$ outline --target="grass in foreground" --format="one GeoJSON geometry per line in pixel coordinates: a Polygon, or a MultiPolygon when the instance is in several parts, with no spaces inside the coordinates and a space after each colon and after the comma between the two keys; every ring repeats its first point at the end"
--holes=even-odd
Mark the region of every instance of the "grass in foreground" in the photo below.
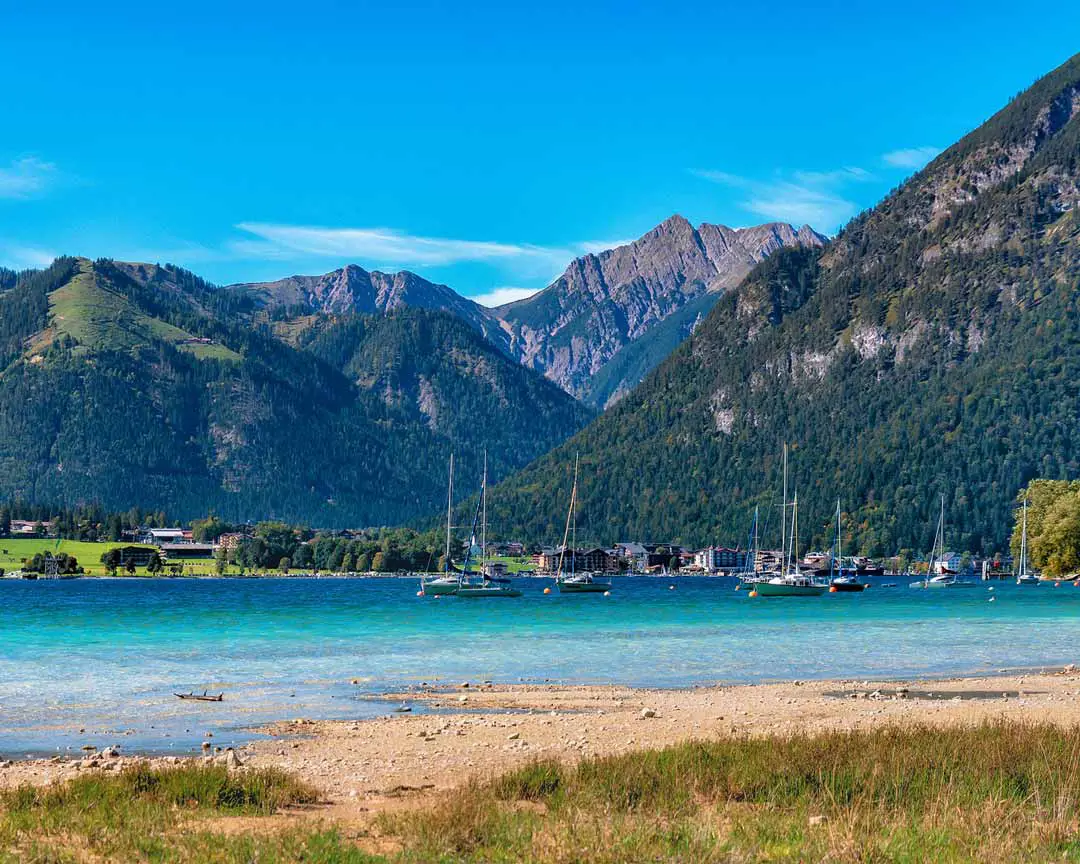
{"type": "Polygon", "coordinates": [[[224,834],[214,830],[215,816],[266,817],[284,807],[310,804],[318,800],[314,790],[277,770],[236,773],[217,766],[189,765],[165,770],[135,766],[117,775],[91,774],[47,788],[24,787],[0,794],[0,862],[162,861],[191,862],[247,862],[256,861],[361,862],[370,860],[348,845],[333,831],[314,830],[267,833],[258,831],[224,834]]]}
{"type": "Polygon", "coordinates": [[[1001,722],[967,729],[885,728],[876,731],[708,741],[566,765],[539,761],[488,782],[474,782],[436,803],[377,816],[366,841],[401,850],[387,857],[369,856],[332,827],[319,824],[276,832],[259,829],[258,819],[281,807],[314,801],[313,791],[277,771],[234,775],[214,767],[192,766],[161,772],[135,768],[117,777],[85,777],[48,790],[21,790],[0,795],[0,861],[37,861],[402,862],[871,861],[1080,861],[1080,729],[1001,722]],[[215,819],[222,814],[251,815],[254,820],[243,833],[215,831],[215,819]]]}
{"type": "Polygon", "coordinates": [[[401,838],[411,860],[632,862],[637,861],[995,861],[1080,860],[1080,729],[998,723],[963,730],[899,729],[691,743],[660,750],[586,761],[575,767],[540,761],[486,784],[474,784],[436,810],[383,817],[383,829],[401,838]]]}

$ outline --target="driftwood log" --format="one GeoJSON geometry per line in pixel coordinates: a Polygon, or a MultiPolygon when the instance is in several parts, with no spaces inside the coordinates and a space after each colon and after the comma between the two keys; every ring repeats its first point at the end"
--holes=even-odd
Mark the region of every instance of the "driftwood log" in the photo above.
{"type": "Polygon", "coordinates": [[[173,694],[178,698],[184,700],[190,700],[208,702],[223,702],[223,692],[216,695],[208,695],[205,690],[202,695],[191,692],[186,694],[178,693],[173,694]]]}

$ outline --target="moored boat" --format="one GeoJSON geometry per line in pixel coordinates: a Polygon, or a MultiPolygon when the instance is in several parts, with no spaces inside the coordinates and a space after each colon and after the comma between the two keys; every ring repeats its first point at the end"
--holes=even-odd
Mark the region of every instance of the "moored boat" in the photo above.
{"type": "Polygon", "coordinates": [[[1038,585],[1041,581],[1037,575],[1028,572],[1027,567],[1027,511],[1028,503],[1025,497],[1023,504],[1023,517],[1020,558],[1020,564],[1016,581],[1017,585],[1038,585]]]}
{"type": "Polygon", "coordinates": [[[487,544],[486,540],[487,520],[487,455],[485,451],[480,496],[474,516],[468,549],[464,560],[458,588],[454,595],[460,598],[516,598],[522,596],[522,592],[513,586],[509,579],[489,579],[487,564],[487,544]],[[477,545],[477,523],[480,519],[481,572],[478,579],[469,569],[472,551],[477,545]]]}
{"type": "Polygon", "coordinates": [[[556,579],[556,585],[560,593],[609,593],[612,587],[610,579],[603,579],[590,572],[576,572],[577,547],[576,542],[576,518],[579,462],[575,455],[574,478],[563,542],[556,579]],[[570,574],[563,571],[568,539],[573,544],[570,574]]]}
{"type": "Polygon", "coordinates": [[[836,534],[833,551],[829,585],[831,592],[842,593],[862,592],[867,586],[859,581],[855,573],[850,571],[845,572],[843,566],[842,543],[841,503],[838,498],[836,508],[836,534]]]}
{"type": "Polygon", "coordinates": [[[460,579],[458,575],[452,574],[451,551],[453,495],[453,453],[451,453],[449,463],[448,500],[444,565],[444,571],[442,575],[425,577],[421,579],[421,596],[440,596],[456,594],[460,585],[460,579]]]}
{"type": "MultiPolygon", "coordinates": [[[[791,504],[792,512],[791,532],[787,538],[783,536],[786,512],[781,520],[782,532],[782,547],[784,551],[784,559],[781,572],[754,584],[753,588],[760,597],[795,597],[820,596],[826,592],[828,586],[801,572],[798,563],[798,495],[796,491],[791,504]]],[[[784,511],[787,507],[787,444],[784,448],[784,484],[783,489],[784,511]]]]}
{"type": "Polygon", "coordinates": [[[926,589],[946,589],[975,587],[976,583],[972,581],[961,579],[956,573],[945,566],[944,559],[944,539],[945,535],[944,508],[944,495],[942,495],[939,519],[926,575],[923,580],[910,583],[910,587],[926,589]]]}

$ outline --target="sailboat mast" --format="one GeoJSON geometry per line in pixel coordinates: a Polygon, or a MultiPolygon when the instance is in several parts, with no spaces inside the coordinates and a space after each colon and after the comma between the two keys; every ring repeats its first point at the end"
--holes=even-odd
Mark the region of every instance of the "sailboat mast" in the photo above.
{"type": "Polygon", "coordinates": [[[835,563],[835,568],[839,576],[843,576],[842,561],[843,561],[842,552],[841,523],[841,503],[839,498],[837,501],[837,509],[836,513],[837,519],[837,523],[835,563]]]}
{"type": "Polygon", "coordinates": [[[944,544],[945,527],[944,506],[944,494],[942,494],[941,499],[940,526],[939,559],[942,563],[941,566],[944,567],[944,553],[945,549],[944,544]]]}
{"type": "Polygon", "coordinates": [[[1022,535],[1020,559],[1020,576],[1026,576],[1027,572],[1026,566],[1027,562],[1026,558],[1027,536],[1027,514],[1028,502],[1026,497],[1023,502],[1023,512],[1022,535]]]}
{"type": "MultiPolygon", "coordinates": [[[[783,448],[783,493],[781,515],[781,554],[786,556],[787,552],[786,525],[787,493],[787,472],[788,446],[785,441],[783,448]]],[[[782,564],[782,572],[786,572],[786,560],[782,564]]]]}
{"type": "Polygon", "coordinates": [[[791,554],[789,564],[789,573],[798,574],[798,558],[797,537],[798,533],[797,510],[797,489],[793,498],[792,507],[793,511],[790,543],[791,547],[791,554]]]}
{"type": "Polygon", "coordinates": [[[756,572],[757,556],[757,551],[759,544],[759,507],[755,505],[755,510],[751,543],[751,547],[748,551],[748,559],[745,565],[745,569],[748,574],[752,575],[756,572]]]}
{"type": "Polygon", "coordinates": [[[572,542],[573,550],[571,560],[571,573],[573,576],[576,572],[576,552],[577,548],[576,539],[576,501],[578,482],[579,454],[575,454],[575,462],[574,481],[571,502],[571,512],[573,515],[573,529],[572,542]]]}
{"type": "Polygon", "coordinates": [[[482,546],[481,563],[481,570],[482,576],[486,577],[487,573],[486,563],[487,549],[486,537],[487,521],[487,454],[485,448],[484,455],[482,486],[481,494],[482,494],[483,509],[481,531],[481,542],[482,546]]]}
{"type": "Polygon", "coordinates": [[[567,543],[570,535],[570,527],[571,521],[574,511],[577,487],[577,455],[575,458],[575,467],[571,498],[568,510],[567,517],[562,544],[562,549],[560,553],[557,580],[561,580],[564,569],[565,556],[567,547],[567,543]]]}
{"type": "Polygon", "coordinates": [[[449,463],[448,503],[445,558],[444,572],[448,574],[450,570],[451,540],[452,506],[453,486],[453,453],[451,453],[449,463]]]}

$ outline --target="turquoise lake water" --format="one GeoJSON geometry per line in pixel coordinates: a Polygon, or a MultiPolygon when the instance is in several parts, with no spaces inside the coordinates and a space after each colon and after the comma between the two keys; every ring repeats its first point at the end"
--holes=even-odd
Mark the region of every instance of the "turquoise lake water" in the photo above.
{"type": "Polygon", "coordinates": [[[395,707],[377,696],[421,683],[550,681],[667,687],[783,679],[943,676],[1076,663],[1080,638],[1080,588],[989,583],[965,590],[917,591],[900,577],[880,581],[863,594],[832,594],[819,598],[751,599],[728,578],[636,578],[617,578],[612,596],[542,594],[550,580],[520,579],[521,599],[472,600],[417,598],[417,581],[400,579],[73,580],[56,582],[0,580],[0,755],[20,757],[117,742],[127,751],[184,753],[197,749],[206,730],[223,746],[252,738],[250,727],[272,719],[371,717],[395,707]],[[225,692],[221,704],[182,703],[173,692],[225,692]]]}

